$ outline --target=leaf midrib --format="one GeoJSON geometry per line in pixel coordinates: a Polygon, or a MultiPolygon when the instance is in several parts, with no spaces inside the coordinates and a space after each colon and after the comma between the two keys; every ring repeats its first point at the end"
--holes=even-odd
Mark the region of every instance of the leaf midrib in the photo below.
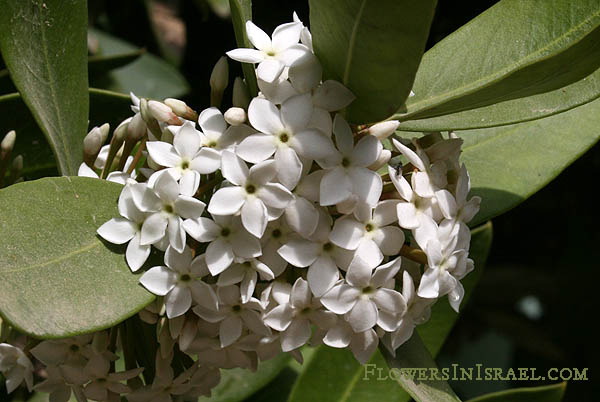
{"type": "Polygon", "coordinates": [[[0,273],[2,275],[11,273],[20,272],[41,268],[50,265],[66,260],[79,254],[81,254],[89,250],[102,244],[99,240],[94,240],[93,242],[74,250],[55,258],[50,259],[40,263],[19,268],[7,270],[0,269],[0,273]]]}
{"type": "Polygon", "coordinates": [[[349,79],[354,50],[355,48],[357,33],[367,0],[363,0],[361,4],[355,20],[350,37],[349,45],[347,54],[346,58],[346,62],[344,67],[343,84],[347,86],[349,79]]]}
{"type": "MultiPolygon", "coordinates": [[[[541,48],[521,59],[521,61],[510,65],[505,68],[447,92],[436,95],[411,104],[407,105],[412,111],[402,116],[404,119],[410,116],[427,110],[440,104],[429,104],[441,99],[447,101],[454,99],[458,96],[466,96],[478,91],[482,88],[498,82],[509,73],[515,72],[517,68],[524,68],[537,62],[541,62],[557,56],[559,54],[551,54],[541,58],[536,58],[536,56],[551,48],[555,44],[578,30],[584,25],[600,16],[600,10],[584,20],[541,48]],[[418,109],[418,106],[424,104],[427,106],[422,109],[418,109]],[[487,81],[487,85],[481,86],[477,85],[481,83],[487,81]],[[472,88],[466,91],[465,88],[472,88]]],[[[587,34],[580,37],[569,46],[564,48],[563,52],[570,48],[583,39],[587,34]]],[[[600,21],[586,32],[590,33],[600,26],[600,21]]]]}

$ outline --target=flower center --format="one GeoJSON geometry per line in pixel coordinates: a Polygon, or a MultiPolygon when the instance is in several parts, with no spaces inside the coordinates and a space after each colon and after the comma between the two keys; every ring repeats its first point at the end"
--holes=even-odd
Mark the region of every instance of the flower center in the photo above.
{"type": "Polygon", "coordinates": [[[189,282],[191,280],[191,276],[187,274],[184,274],[180,276],[180,281],[185,282],[189,282]]]}
{"type": "Polygon", "coordinates": [[[329,242],[323,245],[323,251],[329,252],[330,251],[333,249],[333,244],[329,242]]]}
{"type": "Polygon", "coordinates": [[[254,185],[250,184],[248,184],[245,189],[248,194],[252,194],[256,192],[256,187],[254,185]]]}
{"type": "Polygon", "coordinates": [[[217,145],[216,141],[210,141],[206,146],[210,148],[213,148],[217,146],[217,145]]]}
{"type": "Polygon", "coordinates": [[[232,311],[237,313],[241,311],[241,306],[239,305],[235,305],[233,306],[232,307],[232,311]]]}
{"type": "Polygon", "coordinates": [[[188,169],[190,165],[189,161],[182,161],[181,165],[181,169],[183,170],[187,170],[188,169]]]}
{"type": "Polygon", "coordinates": [[[350,166],[351,162],[350,161],[347,157],[344,157],[341,162],[341,165],[346,168],[350,166]]]}
{"type": "Polygon", "coordinates": [[[163,211],[169,214],[172,214],[174,211],[174,209],[172,205],[168,204],[163,206],[163,211]]]}
{"type": "Polygon", "coordinates": [[[226,237],[230,235],[231,232],[229,228],[222,228],[221,231],[221,235],[222,237],[226,237]]]}
{"type": "Polygon", "coordinates": [[[365,231],[370,232],[374,230],[375,228],[373,224],[369,223],[368,222],[365,226],[365,231]]]}
{"type": "Polygon", "coordinates": [[[280,229],[274,229],[272,232],[272,237],[275,238],[280,238],[282,235],[282,233],[280,229]]]}
{"type": "Polygon", "coordinates": [[[270,50],[266,52],[267,55],[271,57],[275,56],[277,54],[272,50],[270,50]]]}
{"type": "Polygon", "coordinates": [[[370,294],[374,292],[375,290],[375,288],[371,286],[368,286],[362,289],[362,291],[363,294],[370,294]]]}
{"type": "Polygon", "coordinates": [[[283,143],[287,143],[289,141],[289,137],[288,133],[283,133],[279,135],[279,140],[283,143]]]}

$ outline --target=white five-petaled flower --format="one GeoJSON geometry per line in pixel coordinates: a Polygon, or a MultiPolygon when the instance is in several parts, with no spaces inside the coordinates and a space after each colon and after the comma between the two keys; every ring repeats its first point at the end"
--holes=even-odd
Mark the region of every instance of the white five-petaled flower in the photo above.
{"type": "Polygon", "coordinates": [[[172,318],[177,317],[187,312],[192,304],[192,300],[206,308],[216,310],[218,306],[217,298],[211,287],[200,279],[208,274],[203,254],[193,259],[191,249],[186,246],[182,254],[168,246],[165,256],[165,266],[156,266],[144,273],[140,279],[140,283],[155,295],[165,296],[165,301],[167,317],[172,318]]]}
{"type": "Polygon", "coordinates": [[[303,163],[300,158],[315,160],[331,157],[335,153],[335,149],[330,138],[317,129],[308,127],[313,108],[310,93],[291,97],[283,103],[280,110],[270,100],[257,98],[253,99],[249,107],[249,119],[253,127],[262,132],[248,137],[237,146],[236,153],[243,159],[252,163],[259,163],[275,154],[274,158],[277,168],[277,175],[281,183],[290,189],[294,188],[300,179],[302,172],[303,163]]]}
{"type": "Polygon", "coordinates": [[[407,308],[403,295],[393,289],[395,274],[400,270],[401,261],[399,257],[379,267],[373,272],[368,267],[359,264],[349,267],[345,281],[335,286],[321,298],[321,303],[331,311],[337,314],[344,314],[355,333],[363,332],[377,325],[387,331],[392,331],[396,329],[399,323],[399,318],[407,308]]]}
{"type": "Polygon", "coordinates": [[[307,47],[298,43],[303,27],[301,23],[292,22],[280,25],[275,29],[271,39],[265,32],[250,21],[246,21],[246,29],[250,42],[254,45],[256,49],[237,48],[226,53],[232,59],[242,62],[251,63],[259,63],[256,71],[259,78],[267,82],[273,82],[280,76],[284,68],[290,66],[297,60],[310,52],[307,47]]]}
{"type": "Polygon", "coordinates": [[[281,184],[272,182],[277,172],[274,161],[270,160],[259,163],[248,169],[247,164],[231,151],[222,151],[222,175],[234,186],[222,187],[212,197],[207,210],[214,215],[231,215],[241,213],[242,222],[246,230],[258,238],[262,237],[269,219],[269,214],[267,207],[282,209],[294,200],[291,192],[281,184]]]}
{"type": "Polygon", "coordinates": [[[130,189],[134,203],[142,212],[148,212],[150,216],[144,221],[141,231],[141,245],[147,245],[157,243],[167,234],[171,246],[179,252],[183,252],[186,239],[186,234],[183,228],[183,219],[200,217],[206,204],[190,196],[182,195],[178,184],[170,173],[156,172],[160,176],[155,180],[152,189],[143,183],[131,185],[130,189]]]}
{"type": "Polygon", "coordinates": [[[218,152],[210,148],[201,146],[201,140],[200,133],[194,128],[194,124],[188,121],[178,129],[173,140],[173,145],[160,141],[150,141],[146,144],[149,154],[153,161],[168,168],[167,171],[176,180],[180,182],[180,190],[183,195],[189,196],[193,196],[198,188],[200,180],[200,174],[206,174],[215,172],[220,167],[220,156],[218,152]]]}
{"type": "Polygon", "coordinates": [[[206,249],[206,261],[210,273],[214,276],[218,275],[232,264],[235,258],[248,259],[261,256],[261,247],[259,239],[250,234],[242,225],[240,217],[227,215],[213,215],[213,220],[203,217],[185,220],[183,226],[187,233],[193,238],[202,243],[209,243],[206,249]]]}
{"type": "Polygon", "coordinates": [[[310,338],[312,333],[311,324],[315,324],[322,329],[328,329],[336,322],[336,316],[331,312],[324,310],[318,299],[313,297],[310,290],[307,282],[302,278],[298,278],[294,284],[289,295],[289,299],[284,303],[274,308],[267,313],[264,318],[265,323],[275,330],[280,331],[281,347],[284,353],[298,348],[304,345],[310,338]]]}
{"type": "Polygon", "coordinates": [[[5,384],[7,393],[11,394],[24,380],[30,392],[33,385],[33,365],[29,359],[22,350],[12,345],[5,343],[0,343],[0,371],[6,380],[5,384]]]}
{"type": "Polygon", "coordinates": [[[396,208],[397,200],[385,200],[378,203],[374,209],[364,204],[356,209],[354,215],[347,215],[337,220],[329,237],[333,243],[343,248],[356,251],[351,265],[359,263],[364,264],[372,269],[379,265],[383,260],[384,255],[390,256],[398,254],[405,240],[404,234],[400,228],[391,224],[397,220],[396,208]]]}
{"type": "MultiPolygon", "coordinates": [[[[212,149],[219,153],[225,149],[231,149],[246,137],[251,134],[257,132],[249,126],[244,124],[233,126],[229,126],[225,120],[223,115],[215,106],[204,110],[199,114],[198,123],[202,130],[199,134],[201,139],[201,146],[212,149]]],[[[180,127],[173,126],[178,129],[180,127]]]]}
{"type": "Polygon", "coordinates": [[[324,206],[334,205],[342,202],[355,195],[359,200],[372,206],[376,205],[382,191],[382,181],[380,176],[375,172],[366,168],[377,160],[382,150],[382,144],[378,139],[370,135],[363,136],[354,147],[352,131],[347,122],[339,114],[335,116],[333,129],[338,150],[332,157],[318,161],[327,171],[320,182],[320,204],[324,206]]]}

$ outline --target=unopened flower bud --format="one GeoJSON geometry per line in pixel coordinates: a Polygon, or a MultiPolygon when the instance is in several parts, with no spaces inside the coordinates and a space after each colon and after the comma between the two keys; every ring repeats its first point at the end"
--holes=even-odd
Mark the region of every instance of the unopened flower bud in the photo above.
{"type": "Polygon", "coordinates": [[[395,132],[396,128],[400,125],[399,121],[395,120],[385,121],[373,125],[368,129],[368,133],[374,136],[380,140],[384,140],[385,139],[395,132]]]}
{"type": "Polygon", "coordinates": [[[250,101],[250,97],[248,89],[246,85],[241,77],[236,77],[234,82],[233,89],[233,95],[232,104],[234,107],[238,107],[247,110],[250,101]]]}
{"type": "Polygon", "coordinates": [[[148,111],[157,121],[166,123],[172,125],[182,125],[180,120],[170,107],[161,102],[151,100],[147,102],[148,111]]]}
{"type": "Polygon", "coordinates": [[[2,156],[3,154],[11,152],[14,147],[14,145],[16,141],[16,133],[13,129],[6,134],[4,138],[0,144],[0,148],[2,152],[2,156]]]}
{"type": "Polygon", "coordinates": [[[246,113],[244,109],[237,107],[232,107],[227,110],[224,115],[224,118],[226,122],[233,126],[237,126],[243,124],[246,120],[246,113]]]}
{"type": "Polygon", "coordinates": [[[224,56],[222,56],[215,65],[212,71],[210,79],[211,93],[211,106],[219,107],[222,101],[223,93],[226,88],[228,84],[229,78],[228,80],[229,72],[227,58],[224,56]]]}
{"type": "Polygon", "coordinates": [[[372,165],[368,166],[368,169],[375,171],[379,170],[383,166],[388,163],[392,156],[391,151],[387,149],[383,149],[380,154],[377,160],[372,165]]]}
{"type": "Polygon", "coordinates": [[[170,107],[175,114],[187,120],[196,121],[198,118],[198,114],[184,102],[180,100],[172,98],[168,98],[164,100],[164,104],[170,107]]]}
{"type": "Polygon", "coordinates": [[[100,127],[94,127],[86,136],[83,141],[83,160],[88,166],[92,167],[107,137],[110,126],[106,123],[100,127]]]}
{"type": "Polygon", "coordinates": [[[24,162],[23,161],[23,156],[21,155],[17,155],[14,159],[12,163],[11,174],[12,179],[13,177],[13,181],[17,179],[23,169],[24,162]]]}
{"type": "Polygon", "coordinates": [[[147,129],[147,126],[140,113],[136,113],[132,118],[128,126],[128,140],[134,141],[136,142],[142,139],[146,133],[147,129]]]}

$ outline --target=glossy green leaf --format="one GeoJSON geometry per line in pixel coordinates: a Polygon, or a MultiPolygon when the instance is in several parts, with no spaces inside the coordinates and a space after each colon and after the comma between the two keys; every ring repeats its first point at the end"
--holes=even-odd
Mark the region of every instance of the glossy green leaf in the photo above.
{"type": "MultiPolygon", "coordinates": [[[[394,377],[416,402],[460,402],[460,400],[446,381],[439,379],[427,379],[423,380],[411,375],[399,375],[394,377]]],[[[381,350],[389,367],[394,369],[417,368],[438,369],[436,363],[425,345],[417,333],[413,333],[413,336],[396,350],[396,355],[392,356],[384,347],[381,350]]]]}
{"type": "Polygon", "coordinates": [[[513,389],[499,392],[492,393],[469,400],[468,402],[558,402],[562,401],[567,384],[568,383],[564,382],[545,386],[513,389]]]}
{"type": "MultiPolygon", "coordinates": [[[[252,4],[251,0],[229,0],[229,5],[236,41],[239,47],[248,48],[253,48],[253,46],[248,39],[245,26],[245,22],[252,19],[252,4]]],[[[254,67],[252,64],[242,63],[242,69],[249,92],[252,97],[256,96],[258,93],[258,89],[254,67]]]]}
{"type": "Polygon", "coordinates": [[[328,0],[310,0],[310,26],[313,36],[314,51],[323,65],[324,79],[334,79],[345,84],[358,98],[347,108],[347,116],[350,121],[356,123],[376,122],[385,119],[403,107],[412,87],[416,72],[423,54],[436,4],[435,0],[412,1],[408,0],[328,0]]]}
{"type": "MultiPolygon", "coordinates": [[[[43,134],[35,122],[29,110],[22,100],[19,94],[0,95],[0,109],[4,112],[0,116],[0,136],[13,129],[17,132],[17,139],[13,155],[21,154],[24,158],[24,165],[23,174],[26,179],[36,179],[44,176],[57,174],[55,158],[43,134]]],[[[113,129],[123,120],[132,115],[130,107],[131,101],[129,97],[125,95],[97,89],[89,89],[90,107],[89,128],[108,122],[113,129]]]]}
{"type": "Polygon", "coordinates": [[[87,132],[88,109],[89,105],[87,75],[87,5],[86,1],[68,0],[32,0],[25,3],[19,0],[5,0],[0,8],[0,49],[12,79],[52,147],[60,172],[66,175],[75,175],[82,158],[82,141],[87,132]]]}
{"type": "Polygon", "coordinates": [[[105,244],[96,234],[96,229],[111,218],[118,216],[117,199],[122,189],[121,185],[96,179],[77,177],[60,177],[15,184],[0,191],[0,209],[2,215],[0,229],[0,315],[19,331],[37,338],[57,338],[95,331],[112,326],[136,313],[155,298],[138,283],[139,276],[131,273],[124,259],[124,247],[105,244]]]}
{"type": "Polygon", "coordinates": [[[498,3],[438,43],[425,54],[416,76],[413,90],[416,95],[407,101],[408,112],[400,111],[396,117],[404,121],[447,114],[485,106],[500,102],[554,90],[582,79],[600,67],[600,0],[531,0],[527,1],[503,0],[498,3]]]}
{"type": "MultiPolygon", "coordinates": [[[[410,397],[397,382],[388,376],[388,367],[380,351],[375,353],[366,366],[361,366],[348,349],[335,349],[320,345],[314,352],[310,360],[300,375],[290,394],[289,402],[303,402],[309,400],[317,400],[321,402],[378,402],[383,400],[393,402],[408,402],[410,397]]],[[[446,297],[433,306],[431,318],[427,323],[418,327],[418,332],[431,354],[436,356],[458,316],[451,308],[446,297]]],[[[465,291],[464,306],[468,299],[483,270],[491,244],[492,234],[491,222],[472,230],[470,255],[475,263],[475,270],[462,281],[465,291]]]]}
{"type": "MultiPolygon", "coordinates": [[[[91,85],[112,91],[124,93],[134,92],[138,96],[162,100],[169,97],[179,97],[187,93],[189,88],[185,79],[176,68],[164,60],[149,53],[145,53],[131,63],[125,66],[111,71],[102,77],[91,77],[91,85]]],[[[90,29],[90,34],[99,41],[99,54],[104,57],[138,51],[136,47],[97,29],[90,29]]]]}
{"type": "Polygon", "coordinates": [[[121,53],[107,55],[99,54],[93,55],[88,57],[88,71],[90,76],[95,75],[106,74],[108,71],[125,66],[128,64],[133,62],[146,53],[145,49],[137,49],[121,53]]]}
{"type": "Polygon", "coordinates": [[[405,131],[440,131],[461,130],[492,127],[512,124],[539,119],[567,111],[592,101],[600,97],[600,68],[587,77],[577,82],[556,90],[544,93],[507,101],[480,108],[450,114],[442,116],[404,122],[399,125],[398,130],[405,131]]]}
{"type": "Polygon", "coordinates": [[[510,126],[464,131],[457,133],[465,142],[461,159],[466,165],[470,174],[472,185],[472,194],[482,196],[481,209],[472,222],[475,226],[514,207],[532,195],[547,184],[600,139],[600,99],[564,113],[542,119],[510,126]]]}
{"type": "Polygon", "coordinates": [[[237,368],[235,369],[221,370],[221,380],[218,386],[213,389],[210,398],[203,397],[199,398],[199,402],[235,402],[242,401],[263,387],[276,377],[279,373],[287,367],[289,362],[290,356],[282,353],[270,360],[260,363],[256,372],[252,372],[249,370],[237,368]]]}

